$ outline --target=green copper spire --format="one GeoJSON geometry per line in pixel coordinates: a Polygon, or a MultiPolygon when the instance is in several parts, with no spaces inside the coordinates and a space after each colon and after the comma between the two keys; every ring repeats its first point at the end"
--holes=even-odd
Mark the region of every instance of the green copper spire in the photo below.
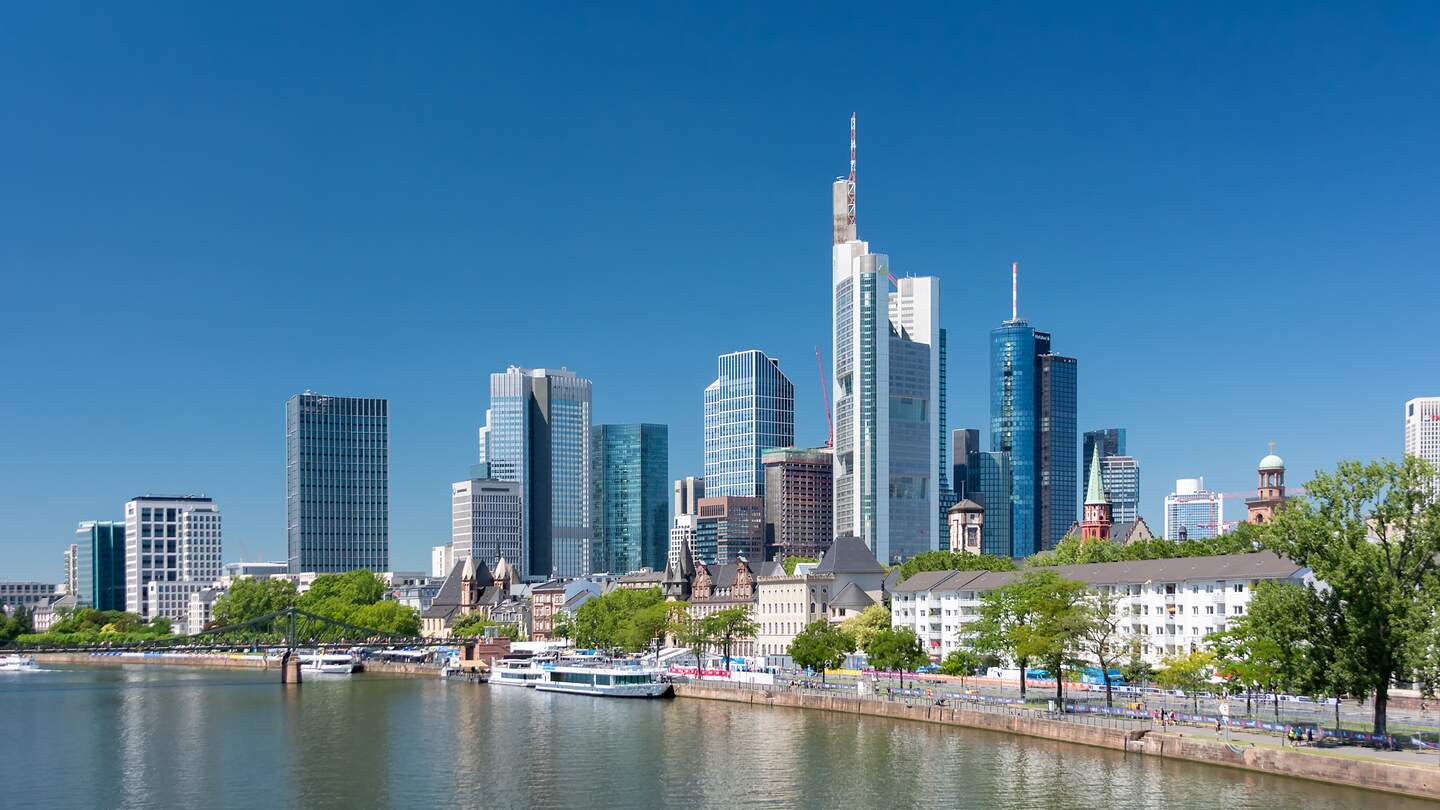
{"type": "Polygon", "coordinates": [[[1099,504],[1109,504],[1102,485],[1100,468],[1101,464],[1099,442],[1095,442],[1085,502],[1086,505],[1099,504]]]}

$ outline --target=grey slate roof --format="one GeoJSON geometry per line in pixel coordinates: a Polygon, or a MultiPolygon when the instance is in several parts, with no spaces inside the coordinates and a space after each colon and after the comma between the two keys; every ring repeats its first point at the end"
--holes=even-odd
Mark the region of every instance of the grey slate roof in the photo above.
{"type": "Polygon", "coordinates": [[[958,571],[943,570],[920,572],[907,579],[892,591],[896,593],[916,593],[931,590],[942,586],[948,589],[962,587],[986,572],[982,571],[958,571]]]}
{"type": "Polygon", "coordinates": [[[451,571],[444,581],[440,589],[432,600],[430,607],[421,614],[422,618],[449,618],[459,606],[460,600],[461,573],[465,562],[461,560],[455,562],[451,571]]]}
{"type": "MultiPolygon", "coordinates": [[[[991,590],[1018,580],[1031,571],[1053,571],[1065,578],[1092,584],[1143,584],[1153,582],[1177,582],[1191,580],[1289,579],[1302,575],[1306,569],[1269,551],[1254,553],[1043,567],[1007,572],[980,572],[968,582],[940,580],[929,586],[923,586],[922,576],[947,572],[923,572],[912,577],[897,588],[897,592],[910,593],[933,589],[941,584],[946,589],[962,587],[977,590],[991,590]]],[[[959,575],[978,572],[948,572],[959,575]]]]}
{"type": "Polygon", "coordinates": [[[860,538],[851,536],[836,538],[815,569],[815,573],[826,574],[847,574],[886,573],[886,569],[877,561],[870,550],[860,538]]]}
{"type": "Polygon", "coordinates": [[[854,582],[850,582],[837,594],[830,601],[831,607],[837,607],[862,610],[877,603],[854,582]]]}

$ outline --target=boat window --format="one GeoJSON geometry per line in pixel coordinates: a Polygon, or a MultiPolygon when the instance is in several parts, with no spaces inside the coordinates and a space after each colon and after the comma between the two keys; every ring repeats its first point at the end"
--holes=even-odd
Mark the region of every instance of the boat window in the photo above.
{"type": "Polygon", "coordinates": [[[612,676],[608,675],[595,675],[595,685],[612,685],[612,676]]]}

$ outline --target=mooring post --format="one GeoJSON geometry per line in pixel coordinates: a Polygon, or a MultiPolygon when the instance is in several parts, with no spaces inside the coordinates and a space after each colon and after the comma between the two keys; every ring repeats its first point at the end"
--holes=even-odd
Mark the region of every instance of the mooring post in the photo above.
{"type": "Polygon", "coordinates": [[[281,657],[281,684],[300,684],[302,680],[301,657],[293,650],[286,650],[281,657]]]}

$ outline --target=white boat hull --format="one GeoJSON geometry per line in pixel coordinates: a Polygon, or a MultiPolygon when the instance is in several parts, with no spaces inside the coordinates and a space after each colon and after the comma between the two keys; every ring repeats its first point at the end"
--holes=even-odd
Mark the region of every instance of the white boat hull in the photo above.
{"type": "Polygon", "coordinates": [[[534,688],[538,691],[553,692],[610,697],[635,698],[655,698],[662,697],[670,693],[672,686],[667,683],[630,684],[602,687],[571,683],[557,683],[542,681],[535,683],[534,688]]]}

